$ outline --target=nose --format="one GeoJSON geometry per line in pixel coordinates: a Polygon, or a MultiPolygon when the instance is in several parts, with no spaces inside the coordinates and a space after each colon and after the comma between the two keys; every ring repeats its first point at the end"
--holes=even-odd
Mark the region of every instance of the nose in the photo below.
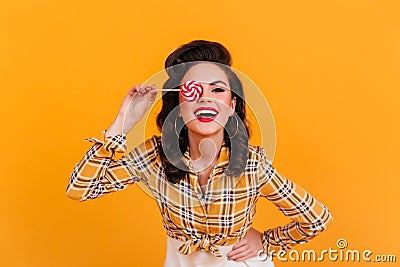
{"type": "Polygon", "coordinates": [[[199,97],[198,102],[210,102],[212,101],[211,97],[211,93],[208,87],[209,87],[209,85],[201,84],[201,85],[203,89],[201,95],[199,97]]]}

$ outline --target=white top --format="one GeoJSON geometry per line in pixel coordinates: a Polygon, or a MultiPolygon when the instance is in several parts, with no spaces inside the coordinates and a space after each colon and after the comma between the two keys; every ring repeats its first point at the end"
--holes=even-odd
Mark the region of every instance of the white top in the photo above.
{"type": "Polygon", "coordinates": [[[227,260],[226,256],[232,249],[233,245],[227,246],[223,246],[215,245],[221,253],[223,257],[218,258],[209,252],[200,250],[200,249],[197,250],[188,255],[184,255],[180,253],[178,249],[183,243],[182,241],[178,240],[172,238],[167,235],[167,249],[164,267],[274,267],[274,264],[269,257],[265,262],[261,260],[256,256],[241,262],[236,262],[231,260],[227,260]]]}

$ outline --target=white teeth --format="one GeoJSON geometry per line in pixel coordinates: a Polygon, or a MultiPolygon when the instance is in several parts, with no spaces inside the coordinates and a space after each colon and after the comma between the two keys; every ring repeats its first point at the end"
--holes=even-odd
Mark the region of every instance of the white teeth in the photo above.
{"type": "Polygon", "coordinates": [[[208,117],[216,116],[218,113],[212,110],[200,110],[196,112],[195,111],[195,116],[208,117]]]}

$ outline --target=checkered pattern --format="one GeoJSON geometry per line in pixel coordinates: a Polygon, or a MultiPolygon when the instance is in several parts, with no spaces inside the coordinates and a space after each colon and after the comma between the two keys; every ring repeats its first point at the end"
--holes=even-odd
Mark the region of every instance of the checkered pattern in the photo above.
{"type": "Polygon", "coordinates": [[[99,138],[88,138],[84,140],[94,143],[84,156],[75,166],[68,183],[67,194],[70,198],[80,201],[97,198],[112,192],[124,189],[128,186],[141,181],[152,193],[161,212],[164,227],[168,236],[185,242],[179,249],[180,253],[187,255],[198,249],[209,251],[217,257],[221,257],[221,253],[215,245],[232,245],[243,239],[250,227],[256,212],[255,206],[259,197],[265,197],[274,204],[284,214],[293,220],[286,225],[263,231],[262,241],[265,251],[269,252],[289,249],[295,245],[306,242],[325,229],[332,217],[328,209],[302,188],[278,173],[267,158],[262,147],[249,145],[249,156],[245,172],[239,177],[227,177],[224,172],[229,163],[229,149],[224,142],[216,165],[211,172],[204,196],[197,179],[197,174],[192,167],[189,151],[186,151],[183,158],[189,169],[187,178],[174,185],[167,180],[159,156],[157,142],[162,137],[154,135],[125,155],[126,149],[126,135],[122,134],[105,138],[106,129],[100,133],[99,138]],[[121,158],[117,160],[117,153],[124,153],[121,158]]]}

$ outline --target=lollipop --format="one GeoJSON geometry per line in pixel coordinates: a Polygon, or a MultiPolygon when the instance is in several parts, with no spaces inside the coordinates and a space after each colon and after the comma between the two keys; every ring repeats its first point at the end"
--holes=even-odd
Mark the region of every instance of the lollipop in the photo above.
{"type": "Polygon", "coordinates": [[[180,91],[181,95],[187,100],[189,101],[193,101],[199,98],[202,93],[203,88],[202,87],[200,83],[194,80],[189,80],[191,81],[187,81],[180,86],[180,89],[170,89],[164,88],[158,89],[156,90],[165,91],[180,91]]]}
{"type": "Polygon", "coordinates": [[[199,98],[202,93],[202,87],[200,83],[195,81],[196,80],[190,80],[192,81],[187,81],[180,86],[180,90],[181,94],[185,99],[189,101],[193,101],[199,98]]]}

